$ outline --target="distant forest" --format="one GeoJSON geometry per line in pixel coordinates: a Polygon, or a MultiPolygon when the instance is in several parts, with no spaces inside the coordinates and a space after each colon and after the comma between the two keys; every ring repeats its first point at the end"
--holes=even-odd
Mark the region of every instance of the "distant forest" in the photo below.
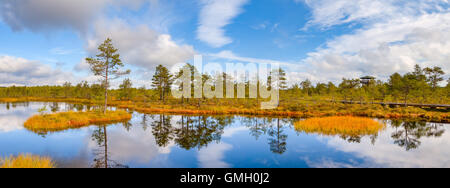
{"type": "MultiPolygon", "coordinates": [[[[351,79],[344,78],[337,86],[333,82],[313,84],[309,79],[288,87],[286,81],[286,75],[285,71],[281,69],[272,72],[272,74],[278,74],[280,80],[279,84],[281,101],[288,101],[296,98],[326,100],[340,100],[362,102],[388,102],[434,104],[450,104],[450,78],[447,80],[444,79],[445,72],[440,67],[422,68],[418,64],[413,71],[403,75],[396,73],[390,76],[389,80],[386,82],[381,81],[369,76],[361,78],[351,79]],[[447,82],[446,86],[441,85],[445,81],[447,82]]],[[[154,77],[147,87],[135,88],[130,79],[126,78],[118,89],[110,89],[108,98],[116,100],[127,101],[152,102],[159,101],[162,103],[172,104],[184,102],[173,98],[170,91],[174,85],[180,78],[180,72],[172,76],[165,66],[161,65],[157,67],[154,77]]],[[[14,98],[29,97],[52,98],[71,98],[95,100],[101,100],[104,96],[104,88],[102,84],[90,84],[86,82],[74,84],[68,82],[58,86],[42,86],[24,87],[22,86],[0,87],[0,98],[14,98]]],[[[204,84],[207,79],[211,78],[211,75],[203,75],[202,80],[204,84]]],[[[248,94],[249,83],[245,83],[248,94]]],[[[273,83],[266,83],[270,88],[273,83]]],[[[223,100],[234,100],[232,99],[220,99],[223,100]]],[[[196,71],[194,67],[191,71],[196,71]]],[[[247,99],[250,100],[259,100],[257,99],[247,99]]],[[[201,101],[207,101],[206,98],[201,101]]],[[[210,99],[214,101],[218,99],[210,99]]]]}

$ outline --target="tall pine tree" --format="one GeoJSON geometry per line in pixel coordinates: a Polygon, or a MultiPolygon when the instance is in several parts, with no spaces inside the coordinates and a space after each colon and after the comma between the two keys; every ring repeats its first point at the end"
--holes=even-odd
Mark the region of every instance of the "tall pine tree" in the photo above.
{"type": "Polygon", "coordinates": [[[92,58],[86,58],[86,62],[90,65],[90,68],[94,75],[102,77],[102,83],[104,91],[104,113],[106,114],[108,99],[108,90],[111,79],[115,79],[123,75],[129,74],[131,70],[121,71],[121,69],[124,65],[121,60],[117,49],[113,46],[111,38],[107,38],[98,48],[99,54],[97,54],[95,58],[91,57],[92,58]]]}
{"type": "Polygon", "coordinates": [[[159,65],[156,69],[155,73],[152,79],[152,87],[154,87],[158,92],[160,96],[160,101],[161,99],[164,103],[165,102],[166,96],[170,91],[173,81],[172,76],[167,68],[161,65],[159,65]]]}

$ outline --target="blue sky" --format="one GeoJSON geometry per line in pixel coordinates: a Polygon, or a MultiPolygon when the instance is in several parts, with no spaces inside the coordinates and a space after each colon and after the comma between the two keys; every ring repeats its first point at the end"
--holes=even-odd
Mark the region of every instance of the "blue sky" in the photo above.
{"type": "Polygon", "coordinates": [[[416,63],[425,66],[442,66],[446,72],[450,72],[450,0],[360,0],[356,1],[340,0],[83,0],[1,0],[0,5],[0,85],[26,85],[61,84],[66,81],[77,82],[85,80],[93,83],[98,79],[91,75],[83,59],[96,53],[96,46],[107,37],[111,37],[119,49],[128,68],[132,69],[133,73],[130,77],[138,86],[149,85],[153,69],[159,63],[169,67],[181,62],[192,61],[194,53],[204,55],[205,59],[223,62],[239,62],[243,63],[273,61],[282,63],[287,70],[290,83],[295,83],[308,78],[314,82],[337,82],[344,77],[352,78],[370,74],[384,80],[394,72],[406,72],[411,70],[416,63]]]}

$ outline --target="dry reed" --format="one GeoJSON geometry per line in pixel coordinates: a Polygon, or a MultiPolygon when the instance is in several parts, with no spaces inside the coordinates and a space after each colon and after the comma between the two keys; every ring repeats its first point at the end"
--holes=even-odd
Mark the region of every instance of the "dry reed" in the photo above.
{"type": "Polygon", "coordinates": [[[385,127],[385,126],[377,121],[367,118],[347,116],[337,116],[333,117],[317,118],[312,118],[300,121],[295,123],[296,130],[301,132],[331,136],[337,135],[346,136],[357,136],[372,135],[376,134],[385,127]]]}
{"type": "Polygon", "coordinates": [[[132,115],[125,111],[109,111],[105,114],[99,111],[90,111],[86,112],[64,112],[52,114],[36,115],[30,118],[25,122],[24,126],[28,129],[34,131],[44,132],[49,131],[57,131],[76,128],[80,128],[87,125],[106,124],[116,122],[127,121],[131,119],[132,115]]]}
{"type": "Polygon", "coordinates": [[[20,155],[16,157],[8,157],[1,159],[0,160],[0,168],[55,168],[56,166],[55,164],[50,158],[46,157],[41,157],[33,155],[27,154],[25,155],[20,155]]]}

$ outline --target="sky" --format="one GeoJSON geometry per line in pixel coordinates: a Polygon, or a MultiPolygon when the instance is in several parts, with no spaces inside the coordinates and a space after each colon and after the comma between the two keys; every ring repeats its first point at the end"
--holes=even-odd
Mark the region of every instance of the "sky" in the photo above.
{"type": "Polygon", "coordinates": [[[202,55],[205,62],[232,63],[280,63],[287,72],[290,85],[308,79],[315,83],[331,81],[337,83],[344,78],[358,78],[362,76],[370,75],[385,81],[395,72],[404,73],[411,71],[416,63],[424,67],[441,66],[449,78],[450,68],[450,0],[0,0],[0,86],[23,85],[29,86],[62,84],[67,81],[74,83],[85,81],[93,83],[99,79],[91,74],[84,59],[97,54],[97,46],[108,37],[112,38],[114,44],[118,49],[127,68],[132,70],[130,77],[136,87],[145,86],[150,87],[152,75],[156,66],[161,64],[170,67],[183,62],[192,62],[194,55],[202,55]]]}

